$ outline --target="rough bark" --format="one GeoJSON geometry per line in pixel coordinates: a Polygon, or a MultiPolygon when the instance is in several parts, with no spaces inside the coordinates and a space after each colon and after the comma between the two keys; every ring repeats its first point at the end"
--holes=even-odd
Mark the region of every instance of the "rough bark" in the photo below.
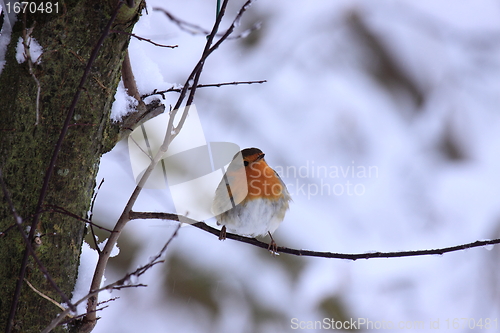
{"type": "MultiPolygon", "coordinates": [[[[116,2],[97,0],[75,1],[59,1],[59,13],[39,13],[26,15],[26,27],[33,28],[32,35],[42,46],[44,50],[40,65],[34,65],[34,72],[41,86],[39,124],[35,126],[37,86],[29,71],[27,63],[18,64],[15,58],[15,48],[24,28],[22,14],[14,26],[10,44],[7,51],[5,68],[0,76],[0,164],[6,185],[17,211],[25,220],[24,226],[30,225],[34,213],[45,174],[63,123],[91,52],[109,19],[116,2]]],[[[95,179],[101,155],[114,145],[117,135],[115,127],[110,123],[109,114],[120,75],[121,64],[129,39],[127,34],[110,34],[106,39],[93,66],[76,108],[72,124],[65,139],[54,170],[44,204],[60,206],[81,217],[86,217],[95,184],[95,179]]],[[[76,277],[82,240],[86,225],[66,215],[43,212],[36,232],[42,234],[42,244],[35,250],[49,273],[64,293],[70,297],[76,277]]],[[[2,200],[0,204],[0,232],[6,231],[0,238],[0,330],[5,329],[25,247],[17,228],[8,228],[15,223],[6,202],[2,200]]],[[[13,327],[14,332],[38,332],[54,318],[59,309],[38,295],[24,283],[13,327]]],[[[41,292],[59,302],[61,298],[50,286],[31,257],[27,267],[26,279],[41,292]]],[[[141,4],[132,9],[124,6],[112,29],[130,32],[138,17],[141,4]]]]}

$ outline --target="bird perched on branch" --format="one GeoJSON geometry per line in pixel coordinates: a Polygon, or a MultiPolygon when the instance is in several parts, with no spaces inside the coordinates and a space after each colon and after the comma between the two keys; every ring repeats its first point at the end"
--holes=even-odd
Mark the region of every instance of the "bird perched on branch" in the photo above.
{"type": "Polygon", "coordinates": [[[285,185],[279,176],[265,161],[263,152],[256,148],[247,148],[238,153],[234,157],[216,190],[212,209],[216,217],[218,225],[222,225],[221,233],[219,239],[226,239],[226,229],[236,234],[254,237],[267,234],[272,238],[268,249],[276,254],[277,247],[272,235],[284,218],[286,212],[289,208],[290,195],[285,185]]]}

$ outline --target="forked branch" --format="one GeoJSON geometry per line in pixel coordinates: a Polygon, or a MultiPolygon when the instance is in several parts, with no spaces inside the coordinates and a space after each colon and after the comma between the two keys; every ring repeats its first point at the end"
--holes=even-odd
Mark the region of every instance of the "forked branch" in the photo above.
{"type": "MultiPolygon", "coordinates": [[[[187,116],[189,108],[193,101],[197,85],[206,59],[229,35],[234,29],[235,22],[218,41],[212,47],[212,42],[217,32],[229,0],[224,0],[211,33],[206,42],[204,50],[200,59],[186,81],[181,91],[177,102],[170,114],[170,118],[167,126],[166,133],[163,143],[142,176],[130,197],[119,218],[99,257],[90,289],[89,294],[93,294],[88,298],[87,309],[87,314],[84,319],[88,324],[89,330],[95,325],[96,319],[97,293],[93,293],[99,289],[106,266],[112,250],[117,242],[120,235],[127,222],[130,220],[129,215],[144,185],[152,172],[169,147],[170,143],[182,127],[183,121],[187,116]],[[174,121],[176,114],[183,103],[189,87],[193,87],[187,99],[186,106],[178,125],[174,128],[174,121]]],[[[238,14],[235,21],[239,19],[250,3],[252,1],[248,0],[238,14]]]]}

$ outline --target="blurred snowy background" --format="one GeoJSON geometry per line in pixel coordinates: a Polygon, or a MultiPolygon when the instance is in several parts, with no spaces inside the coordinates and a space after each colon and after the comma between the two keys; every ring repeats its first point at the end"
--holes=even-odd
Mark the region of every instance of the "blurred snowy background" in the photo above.
{"type": "MultiPolygon", "coordinates": [[[[207,60],[200,83],[267,80],[265,84],[199,89],[195,100],[207,141],[225,141],[264,150],[267,162],[280,172],[293,197],[291,208],[274,237],[279,245],[292,248],[349,253],[430,249],[500,237],[500,2],[492,0],[348,1],[257,0],[244,16],[237,34],[261,21],[263,27],[246,38],[226,42],[207,60]]],[[[362,331],[397,331],[400,324],[407,328],[399,331],[426,332],[438,323],[440,331],[469,332],[468,324],[491,321],[490,333],[500,326],[500,247],[470,249],[440,256],[350,261],[282,255],[273,258],[267,251],[230,240],[222,242],[208,233],[189,226],[182,228],[167,251],[166,263],[153,268],[138,281],[149,286],[115,292],[110,296],[119,298],[102,311],[95,332],[292,332],[298,326],[327,318],[346,320],[362,318],[373,322],[373,327],[362,331]],[[454,318],[471,318],[471,322],[459,321],[460,328],[452,327],[454,318]]],[[[216,1],[196,0],[173,1],[150,0],[133,33],[162,44],[179,45],[177,49],[164,49],[132,38],[129,51],[138,87],[142,95],[183,83],[202,52],[207,37],[185,33],[154,7],[160,7],[179,18],[210,30],[214,21],[216,1]]],[[[174,221],[130,221],[119,242],[120,254],[112,259],[105,274],[109,283],[145,263],[156,254],[175,229],[174,221]]],[[[103,157],[97,182],[105,178],[95,206],[94,222],[112,228],[135,184],[125,141],[103,157]]],[[[133,210],[175,212],[168,190],[144,190],[133,210]]],[[[232,0],[221,30],[226,28],[244,1],[232,0]]],[[[177,93],[169,93],[163,103],[168,107],[176,103],[177,93]]],[[[117,104],[125,99],[123,92],[117,94],[117,104]]]]}

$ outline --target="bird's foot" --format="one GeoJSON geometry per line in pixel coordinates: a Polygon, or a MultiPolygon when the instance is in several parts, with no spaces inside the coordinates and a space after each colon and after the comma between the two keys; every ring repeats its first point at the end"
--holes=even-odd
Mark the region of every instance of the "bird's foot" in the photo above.
{"type": "Polygon", "coordinates": [[[277,245],[272,236],[270,232],[268,232],[269,237],[270,235],[271,240],[270,244],[269,242],[268,251],[274,256],[279,255],[278,251],[277,250],[277,245]]]}
{"type": "Polygon", "coordinates": [[[225,225],[223,225],[220,231],[219,236],[219,240],[221,240],[221,241],[226,239],[226,229],[225,225]]]}

